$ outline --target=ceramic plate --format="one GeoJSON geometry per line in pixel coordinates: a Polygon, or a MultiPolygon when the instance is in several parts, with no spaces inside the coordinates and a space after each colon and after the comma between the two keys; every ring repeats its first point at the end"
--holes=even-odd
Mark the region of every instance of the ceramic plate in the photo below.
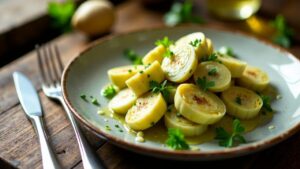
{"type": "Polygon", "coordinates": [[[71,62],[66,68],[64,73],[62,82],[64,98],[70,108],[74,114],[84,125],[95,133],[100,137],[104,137],[112,143],[120,147],[140,153],[163,158],[189,160],[210,160],[235,157],[258,151],[271,146],[289,137],[300,129],[300,62],[294,56],[283,49],[252,37],[241,33],[208,27],[188,26],[183,27],[167,28],[162,28],[140,31],[121,35],[104,38],[94,43],[71,62]],[[81,93],[94,96],[98,99],[102,107],[107,106],[107,100],[100,95],[101,87],[109,83],[107,74],[107,70],[114,67],[129,64],[122,54],[125,48],[129,48],[134,49],[137,53],[144,54],[154,47],[154,42],[158,39],[168,36],[171,39],[175,40],[182,36],[197,31],[201,31],[212,40],[216,50],[224,45],[232,47],[239,58],[253,65],[261,68],[269,74],[271,80],[271,84],[277,88],[282,98],[273,102],[272,105],[276,112],[271,122],[260,127],[249,133],[244,135],[249,142],[233,148],[228,148],[220,147],[216,141],[212,141],[204,144],[198,145],[199,150],[195,151],[178,151],[172,150],[164,146],[162,142],[156,142],[147,140],[143,143],[136,142],[134,135],[123,132],[113,129],[109,131],[104,128],[108,125],[113,128],[118,121],[97,114],[98,107],[83,101],[80,97],[81,93]],[[272,130],[268,129],[270,125],[275,126],[272,130]]]}

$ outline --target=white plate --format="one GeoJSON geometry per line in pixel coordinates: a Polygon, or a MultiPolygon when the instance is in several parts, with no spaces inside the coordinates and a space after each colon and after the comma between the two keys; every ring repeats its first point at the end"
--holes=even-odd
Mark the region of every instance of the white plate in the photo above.
{"type": "Polygon", "coordinates": [[[191,160],[209,160],[234,157],[257,151],[266,148],[283,140],[295,133],[300,129],[300,100],[299,96],[300,92],[300,63],[294,56],[281,48],[259,40],[250,36],[239,33],[226,31],[209,27],[187,26],[182,27],[168,28],[161,28],[157,29],[140,31],[102,39],[96,42],[89,48],[73,60],[67,67],[64,73],[62,82],[64,95],[65,100],[77,118],[87,127],[100,136],[104,136],[109,141],[116,145],[136,152],[159,157],[176,159],[191,160]],[[239,58],[254,66],[260,67],[269,74],[271,80],[271,84],[277,88],[282,98],[271,103],[272,107],[277,111],[270,123],[259,127],[253,131],[245,135],[246,139],[250,141],[237,147],[231,148],[220,147],[216,141],[211,142],[199,145],[200,151],[178,151],[172,150],[166,147],[161,143],[149,141],[142,143],[135,142],[135,136],[126,132],[122,133],[114,129],[110,131],[105,130],[105,126],[109,125],[112,129],[119,121],[96,114],[99,108],[91,104],[86,103],[79,97],[81,93],[95,96],[103,107],[107,104],[107,100],[100,96],[101,87],[108,83],[107,70],[113,67],[130,64],[122,55],[124,49],[129,48],[134,49],[137,53],[144,54],[154,47],[154,42],[158,39],[168,36],[171,39],[175,40],[182,36],[197,31],[201,31],[212,40],[216,49],[224,45],[232,47],[239,58]],[[269,130],[267,127],[274,124],[275,129],[269,130]]]}

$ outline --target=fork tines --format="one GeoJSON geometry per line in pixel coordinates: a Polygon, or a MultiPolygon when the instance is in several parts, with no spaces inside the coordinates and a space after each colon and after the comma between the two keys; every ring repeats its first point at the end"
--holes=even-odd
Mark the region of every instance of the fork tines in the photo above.
{"type": "Polygon", "coordinates": [[[60,79],[63,71],[63,66],[58,49],[56,45],[45,45],[41,46],[37,45],[35,47],[37,52],[38,62],[39,67],[41,76],[43,81],[43,84],[48,85],[55,83],[60,83],[60,79]]]}

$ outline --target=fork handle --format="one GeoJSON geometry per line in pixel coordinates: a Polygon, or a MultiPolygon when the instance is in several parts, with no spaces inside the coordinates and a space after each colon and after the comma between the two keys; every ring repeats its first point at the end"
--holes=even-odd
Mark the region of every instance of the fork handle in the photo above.
{"type": "Polygon", "coordinates": [[[30,118],[34,126],[38,136],[40,144],[42,159],[43,168],[46,169],[61,169],[61,168],[48,142],[47,136],[45,131],[42,118],[38,116],[32,116],[30,118]]]}
{"type": "Polygon", "coordinates": [[[66,112],[70,122],[74,130],[75,134],[79,147],[82,160],[84,169],[106,169],[103,162],[99,159],[95,153],[91,148],[81,131],[78,126],[70,110],[67,106],[65,102],[61,96],[59,99],[59,100],[62,104],[66,112]]]}

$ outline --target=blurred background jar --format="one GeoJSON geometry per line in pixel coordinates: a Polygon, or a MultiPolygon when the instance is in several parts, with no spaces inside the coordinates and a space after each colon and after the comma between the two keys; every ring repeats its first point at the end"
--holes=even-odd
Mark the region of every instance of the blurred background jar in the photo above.
{"type": "Polygon", "coordinates": [[[261,0],[207,0],[206,2],[209,10],[212,14],[222,19],[233,20],[244,20],[248,18],[254,14],[258,11],[261,5],[261,0]]]}

